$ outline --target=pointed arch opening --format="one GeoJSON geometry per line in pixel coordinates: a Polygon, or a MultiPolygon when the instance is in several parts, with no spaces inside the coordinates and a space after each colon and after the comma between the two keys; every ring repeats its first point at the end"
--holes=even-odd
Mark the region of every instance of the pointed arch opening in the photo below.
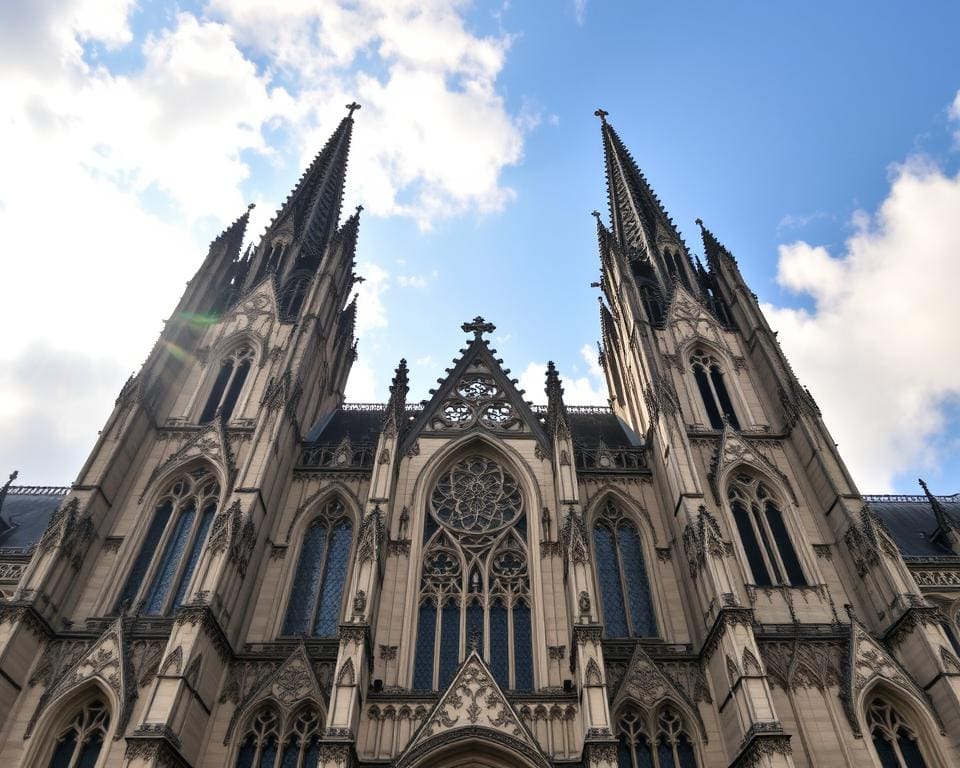
{"type": "Polygon", "coordinates": [[[692,351],[689,360],[692,373],[703,404],[704,410],[711,427],[720,431],[724,426],[724,417],[736,430],[741,428],[726,383],[726,375],[719,361],[704,348],[698,347],[692,351]]]}
{"type": "Polygon", "coordinates": [[[115,606],[116,613],[135,605],[136,612],[148,615],[168,615],[184,603],[212,523],[218,508],[221,491],[219,480],[207,465],[200,465],[183,471],[166,481],[153,507],[153,514],[115,606]]]}
{"type": "Polygon", "coordinates": [[[615,734],[618,740],[617,751],[617,768],[698,768],[695,744],[688,722],[678,708],[667,701],[652,709],[647,709],[632,701],[627,701],[621,707],[615,719],[615,734]]]}
{"type": "Polygon", "coordinates": [[[287,636],[335,637],[341,620],[344,590],[348,573],[353,543],[353,520],[341,498],[335,495],[328,498],[304,529],[300,549],[281,632],[287,636]]]}
{"type": "Polygon", "coordinates": [[[413,663],[413,688],[420,690],[441,690],[449,684],[461,660],[474,647],[487,660],[498,684],[505,689],[532,690],[535,684],[533,646],[532,603],[529,573],[525,498],[518,478],[497,458],[479,451],[475,444],[449,458],[426,493],[418,599],[417,633],[413,663]]]}
{"type": "Polygon", "coordinates": [[[310,282],[310,275],[299,271],[288,279],[281,293],[279,304],[281,317],[294,320],[299,316],[310,282]]]}
{"type": "Polygon", "coordinates": [[[783,511],[784,507],[779,498],[764,479],[745,471],[737,471],[728,482],[727,498],[753,582],[757,586],[785,585],[790,586],[806,586],[808,582],[799,558],[783,511]]]}
{"type": "Polygon", "coordinates": [[[210,422],[217,416],[226,421],[231,418],[236,407],[255,357],[253,349],[250,345],[243,343],[221,356],[217,372],[200,415],[199,423],[206,424],[210,422]]]}
{"type": "Polygon", "coordinates": [[[61,715],[53,720],[44,732],[50,734],[51,742],[45,744],[36,764],[50,768],[91,768],[98,764],[113,723],[113,710],[109,700],[97,686],[90,686],[79,698],[72,697],[69,705],[63,708],[61,715]]]}
{"type": "Polygon", "coordinates": [[[594,518],[592,534],[604,630],[607,637],[657,637],[658,630],[642,537],[636,522],[626,514],[614,498],[608,496],[601,504],[594,518]]]}
{"type": "Polygon", "coordinates": [[[871,692],[865,700],[864,711],[864,718],[876,758],[881,768],[930,768],[936,764],[932,758],[932,746],[928,739],[924,739],[923,727],[912,711],[886,690],[876,690],[871,692]]]}

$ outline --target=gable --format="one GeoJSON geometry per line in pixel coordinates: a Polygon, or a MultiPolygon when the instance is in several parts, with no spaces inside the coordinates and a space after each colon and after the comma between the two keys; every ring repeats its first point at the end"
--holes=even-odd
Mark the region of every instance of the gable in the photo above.
{"type": "Polygon", "coordinates": [[[547,446],[546,434],[540,420],[532,411],[513,381],[508,376],[510,371],[501,367],[502,360],[495,358],[486,341],[478,334],[443,380],[404,439],[404,450],[421,434],[439,434],[458,436],[475,430],[503,436],[522,435],[534,437],[547,446]]]}
{"type": "Polygon", "coordinates": [[[437,703],[432,709],[421,727],[414,735],[397,762],[398,767],[407,764],[416,754],[424,751],[435,738],[442,736],[445,743],[462,736],[467,738],[482,731],[482,738],[514,744],[546,767],[548,763],[539,746],[524,724],[476,650],[472,650],[437,703]]]}

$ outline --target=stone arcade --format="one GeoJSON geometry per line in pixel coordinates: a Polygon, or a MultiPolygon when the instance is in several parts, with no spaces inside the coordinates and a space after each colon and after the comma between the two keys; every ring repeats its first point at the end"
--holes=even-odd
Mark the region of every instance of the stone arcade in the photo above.
{"type": "Polygon", "coordinates": [[[467,340],[428,402],[407,403],[408,369],[400,360],[386,405],[346,404],[342,393],[355,356],[354,260],[361,209],[339,220],[356,103],[352,106],[255,247],[241,253],[247,213],[217,237],[141,370],[129,380],[71,489],[3,487],[0,520],[0,765],[63,768],[186,766],[217,768],[477,767],[710,768],[725,766],[939,768],[960,764],[960,666],[956,619],[960,590],[960,497],[865,497],[855,488],[809,392],[799,384],[731,255],[701,223],[707,267],[697,264],[603,111],[599,110],[611,223],[595,214],[601,270],[600,357],[611,397],[609,409],[568,406],[553,364],[545,371],[547,406],[530,406],[486,337],[494,328],[481,317],[463,325],[467,340]]]}

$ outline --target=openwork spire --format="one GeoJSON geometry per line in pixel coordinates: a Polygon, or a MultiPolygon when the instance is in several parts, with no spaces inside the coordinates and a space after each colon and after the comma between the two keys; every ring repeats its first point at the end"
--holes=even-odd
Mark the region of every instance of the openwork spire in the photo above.
{"type": "Polygon", "coordinates": [[[599,108],[595,113],[601,120],[609,204],[613,233],[619,243],[626,248],[639,250],[648,256],[658,241],[666,240],[680,246],[682,241],[671,220],[642,173],[611,124],[606,119],[608,113],[599,108]]]}
{"type": "Polygon", "coordinates": [[[231,224],[212,241],[210,247],[211,250],[218,247],[224,247],[226,252],[235,256],[239,253],[242,245],[249,219],[250,213],[256,204],[250,203],[247,207],[246,211],[231,224]]]}
{"type": "Polygon", "coordinates": [[[301,177],[268,229],[268,233],[292,230],[293,238],[300,246],[300,258],[318,262],[327,244],[335,233],[340,214],[353,124],[353,112],[361,107],[354,102],[347,106],[348,112],[330,138],[301,177]]]}

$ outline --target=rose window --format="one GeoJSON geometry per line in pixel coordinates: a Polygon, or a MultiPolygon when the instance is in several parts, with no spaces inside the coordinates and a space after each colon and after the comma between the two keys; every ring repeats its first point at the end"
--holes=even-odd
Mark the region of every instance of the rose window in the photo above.
{"type": "Polygon", "coordinates": [[[456,530],[473,533],[498,530],[514,521],[521,512],[522,500],[517,481],[494,462],[484,457],[476,456],[454,465],[437,483],[431,497],[433,510],[438,520],[456,530]]]}
{"type": "Polygon", "coordinates": [[[504,424],[513,418],[513,410],[509,403],[502,402],[489,405],[484,410],[482,415],[484,419],[494,424],[504,424]]]}
{"type": "Polygon", "coordinates": [[[473,411],[466,403],[460,402],[452,402],[443,407],[443,416],[448,422],[457,424],[469,421],[473,416],[473,411]]]}

